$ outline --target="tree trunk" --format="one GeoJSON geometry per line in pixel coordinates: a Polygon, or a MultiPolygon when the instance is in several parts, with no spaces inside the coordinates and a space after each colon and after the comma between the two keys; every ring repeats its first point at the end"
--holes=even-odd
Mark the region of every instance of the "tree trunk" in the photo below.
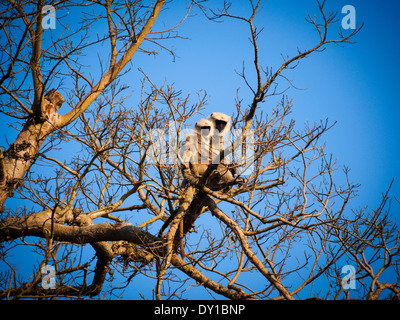
{"type": "Polygon", "coordinates": [[[34,116],[28,119],[26,123],[16,139],[4,153],[0,152],[0,207],[3,211],[3,206],[8,197],[12,196],[14,190],[22,183],[25,174],[30,168],[32,164],[37,157],[41,146],[47,136],[53,132],[59,127],[60,121],[60,117],[57,111],[65,100],[61,94],[53,88],[45,96],[43,100],[45,115],[44,119],[34,116]]]}

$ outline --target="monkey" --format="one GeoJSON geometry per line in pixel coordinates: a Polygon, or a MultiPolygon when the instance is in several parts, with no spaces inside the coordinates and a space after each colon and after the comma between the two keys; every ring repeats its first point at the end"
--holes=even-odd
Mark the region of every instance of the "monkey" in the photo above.
{"type": "MultiPolygon", "coordinates": [[[[225,135],[230,133],[231,125],[231,118],[226,114],[219,112],[213,112],[207,119],[207,126],[211,125],[209,136],[209,142],[203,141],[205,142],[201,145],[206,148],[201,149],[202,160],[207,153],[209,156],[207,164],[202,163],[197,165],[198,174],[201,175],[207,170],[209,164],[217,164],[216,168],[206,181],[206,186],[214,191],[223,191],[235,184],[242,184],[242,180],[234,177],[235,173],[234,167],[231,164],[230,155],[226,155],[220,162],[219,156],[221,151],[225,149],[225,135]]],[[[183,237],[187,233],[203,210],[204,207],[202,199],[205,196],[201,191],[192,202],[188,210],[188,214],[184,215],[183,220],[183,237]]],[[[201,135],[202,139],[207,139],[207,135],[201,135]]],[[[202,122],[197,125],[201,126],[202,122]]]]}
{"type": "MultiPolygon", "coordinates": [[[[184,164],[192,163],[192,167],[195,167],[196,174],[201,176],[206,170],[208,166],[211,162],[211,157],[209,153],[209,143],[214,130],[213,123],[206,119],[202,119],[196,122],[193,132],[187,136],[181,148],[179,153],[182,160],[184,164]]],[[[175,217],[177,212],[173,212],[169,217],[164,223],[159,232],[160,237],[164,231],[170,224],[175,217]]],[[[185,180],[182,185],[186,185],[185,180]]],[[[181,243],[181,251],[182,249],[182,245],[181,243]]]]}
{"type": "Polygon", "coordinates": [[[213,123],[214,129],[210,145],[211,149],[210,153],[212,158],[212,163],[215,164],[219,163],[217,170],[219,174],[214,176],[214,181],[210,184],[215,186],[212,190],[219,190],[224,189],[233,185],[234,184],[238,184],[240,185],[244,183],[244,179],[237,177],[235,167],[231,162],[231,155],[224,155],[224,158],[220,160],[219,156],[221,151],[225,149],[225,135],[230,133],[231,125],[231,117],[221,112],[213,112],[207,119],[213,123]]]}
{"type": "Polygon", "coordinates": [[[201,177],[207,169],[209,164],[214,163],[218,164],[218,166],[212,175],[208,178],[206,185],[212,190],[216,191],[228,186],[234,179],[232,168],[226,165],[230,163],[228,155],[220,164],[217,160],[221,151],[224,147],[224,137],[230,130],[230,117],[220,112],[213,112],[208,119],[202,119],[196,122],[194,130],[185,140],[180,151],[180,155],[184,163],[191,163],[194,168],[195,173],[201,177]]]}
{"type": "Polygon", "coordinates": [[[219,157],[220,152],[225,149],[225,137],[226,133],[230,133],[231,123],[231,118],[227,115],[223,113],[219,112],[213,112],[207,119],[212,122],[214,128],[212,137],[211,141],[211,145],[212,163],[217,163],[230,164],[230,156],[228,155],[224,156],[224,158],[220,160],[219,157]]]}
{"type": "Polygon", "coordinates": [[[194,164],[196,167],[197,174],[201,175],[205,172],[207,168],[210,163],[210,150],[209,146],[210,140],[213,135],[214,129],[213,124],[210,120],[202,119],[195,123],[194,131],[188,136],[186,138],[185,142],[184,142],[180,151],[180,155],[182,159],[184,164],[190,163],[194,164]]]}

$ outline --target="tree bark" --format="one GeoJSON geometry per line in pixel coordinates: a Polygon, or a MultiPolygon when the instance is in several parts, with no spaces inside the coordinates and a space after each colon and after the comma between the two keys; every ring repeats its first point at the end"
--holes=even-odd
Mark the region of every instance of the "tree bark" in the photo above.
{"type": "Polygon", "coordinates": [[[64,101],[65,101],[62,95],[53,88],[44,96],[43,103],[43,108],[45,111],[45,120],[38,123],[38,118],[33,116],[29,118],[16,139],[4,153],[0,157],[0,208],[2,208],[7,198],[12,196],[14,190],[22,183],[24,176],[38,156],[39,150],[45,139],[60,126],[60,118],[58,111],[64,101]]]}
{"type": "Polygon", "coordinates": [[[8,241],[25,236],[34,236],[48,239],[51,235],[55,241],[65,241],[78,244],[90,243],[102,241],[112,241],[125,240],[139,245],[150,250],[159,250],[163,247],[163,243],[161,239],[156,237],[140,228],[134,226],[130,223],[121,223],[117,224],[105,223],[94,224],[85,226],[72,226],[62,224],[70,220],[70,215],[59,219],[55,216],[53,219],[51,210],[47,210],[42,212],[19,218],[7,218],[0,221],[0,242],[8,241]]]}

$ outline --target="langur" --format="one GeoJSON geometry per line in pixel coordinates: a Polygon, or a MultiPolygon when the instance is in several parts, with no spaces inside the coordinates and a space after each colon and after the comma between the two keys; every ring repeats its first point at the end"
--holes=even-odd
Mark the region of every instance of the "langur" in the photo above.
{"type": "Polygon", "coordinates": [[[232,170],[226,165],[230,163],[229,156],[219,163],[219,155],[224,147],[224,137],[230,129],[230,117],[220,112],[213,112],[208,119],[200,119],[195,125],[193,133],[188,136],[182,146],[180,151],[180,155],[184,163],[191,163],[192,166],[196,174],[202,176],[207,169],[209,164],[214,163],[218,164],[216,170],[208,179],[206,185],[213,190],[219,190],[230,185],[230,184],[234,179],[232,172],[232,170]]]}
{"type": "Polygon", "coordinates": [[[213,112],[208,118],[209,121],[212,122],[214,129],[211,139],[211,147],[212,163],[230,164],[230,156],[226,154],[222,160],[219,159],[219,155],[221,151],[225,149],[225,135],[230,133],[231,123],[231,118],[227,115],[223,113],[219,112],[213,112]]]}
{"type": "MultiPolygon", "coordinates": [[[[220,152],[226,149],[225,137],[227,133],[230,134],[231,124],[231,118],[227,115],[223,113],[219,112],[213,112],[207,119],[213,123],[214,129],[210,144],[211,150],[210,152],[211,156],[211,160],[213,164],[219,164],[217,170],[220,176],[218,182],[218,175],[214,177],[214,181],[211,185],[218,183],[219,187],[212,188],[213,190],[217,190],[224,189],[224,187],[228,187],[236,183],[239,184],[243,184],[243,178],[234,178],[235,174],[235,167],[231,163],[231,154],[224,155],[224,159],[220,160],[220,152]]],[[[230,138],[226,141],[230,142],[230,138]]]]}
{"type": "MultiPolygon", "coordinates": [[[[187,136],[183,144],[179,153],[182,160],[184,164],[190,163],[192,168],[193,166],[197,174],[202,175],[206,170],[208,166],[211,162],[211,156],[209,152],[209,145],[211,137],[213,134],[213,124],[210,120],[202,119],[195,123],[195,126],[193,132],[187,136]]],[[[173,212],[170,216],[165,222],[159,232],[160,237],[164,231],[170,224],[175,217],[176,213],[177,212],[173,212]]],[[[181,249],[183,253],[182,239],[180,239],[181,243],[181,249]]],[[[185,185],[185,182],[182,183],[185,185]]]]}
{"type": "Polygon", "coordinates": [[[186,138],[185,142],[184,142],[180,151],[180,155],[182,159],[184,164],[191,163],[196,167],[197,174],[202,175],[205,171],[210,163],[210,147],[209,149],[210,140],[213,135],[214,129],[213,124],[210,120],[202,119],[195,123],[194,131],[188,136],[186,138]]]}

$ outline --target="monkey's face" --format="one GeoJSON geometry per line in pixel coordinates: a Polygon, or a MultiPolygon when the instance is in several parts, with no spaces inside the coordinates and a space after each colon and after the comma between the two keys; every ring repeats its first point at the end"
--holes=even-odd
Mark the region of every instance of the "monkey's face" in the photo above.
{"type": "Polygon", "coordinates": [[[227,124],[227,122],[222,120],[215,120],[215,127],[217,131],[218,129],[218,132],[222,132],[225,128],[227,124]]]}
{"type": "Polygon", "coordinates": [[[200,126],[200,131],[202,136],[204,137],[208,137],[210,135],[211,127],[209,126],[202,126],[201,128],[200,126]]]}

